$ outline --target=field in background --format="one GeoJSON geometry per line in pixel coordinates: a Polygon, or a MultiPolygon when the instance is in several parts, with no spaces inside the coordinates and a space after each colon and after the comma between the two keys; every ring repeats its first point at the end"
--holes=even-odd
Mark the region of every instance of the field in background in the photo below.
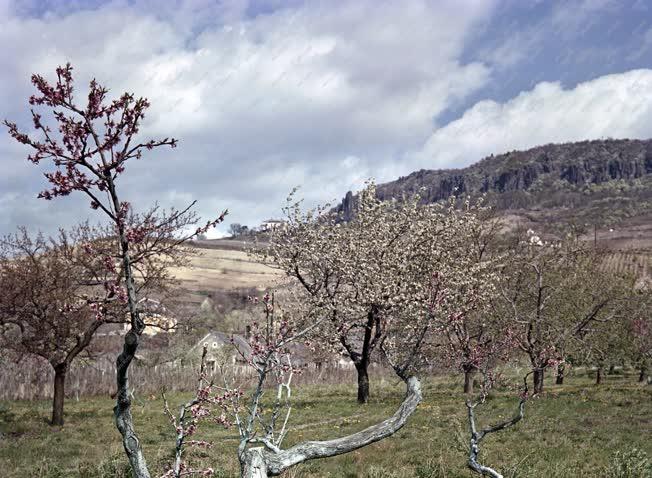
{"type": "MultiPolygon", "coordinates": [[[[601,478],[614,452],[637,447],[652,456],[652,388],[635,384],[635,376],[608,376],[604,385],[596,387],[585,373],[577,370],[563,387],[548,385],[548,393],[528,403],[525,419],[513,429],[486,438],[483,455],[504,473],[506,478],[601,478]]],[[[113,422],[112,409],[114,402],[108,397],[68,401],[66,411],[66,425],[61,429],[51,429],[46,423],[49,413],[50,402],[0,402],[0,463],[4,477],[61,478],[125,478],[129,476],[121,443],[113,422]]],[[[307,478],[456,478],[477,476],[466,469],[466,421],[460,380],[430,379],[424,385],[424,401],[404,429],[390,438],[347,455],[308,463],[294,469],[283,476],[307,478]]],[[[401,400],[404,392],[394,379],[372,382],[372,399],[368,406],[358,406],[355,401],[355,388],[347,384],[297,386],[293,392],[293,427],[287,439],[286,447],[301,440],[333,438],[357,431],[390,415],[401,400]]],[[[174,433],[163,412],[161,399],[157,395],[143,396],[137,394],[133,410],[135,422],[154,476],[159,476],[172,456],[174,433]]],[[[215,441],[213,449],[193,451],[193,464],[215,467],[217,477],[237,477],[236,432],[205,424],[202,437],[215,441]]],[[[490,397],[486,405],[478,409],[481,423],[485,425],[490,414],[496,420],[512,416],[517,399],[512,392],[503,391],[490,397]]],[[[175,408],[187,395],[173,394],[169,401],[175,408]]]]}
{"type": "MultiPolygon", "coordinates": [[[[261,290],[274,285],[282,277],[282,273],[277,270],[256,262],[244,252],[247,245],[244,241],[223,239],[219,240],[198,241],[198,255],[192,258],[190,267],[176,268],[172,272],[181,282],[181,287],[187,294],[188,302],[200,303],[206,295],[219,290],[230,291],[238,289],[255,288],[261,290]]],[[[607,257],[604,267],[606,272],[626,272],[635,274],[639,277],[650,276],[652,272],[652,230],[647,225],[631,224],[626,228],[617,231],[601,230],[598,234],[598,247],[607,251],[607,257]]],[[[517,223],[516,216],[506,216],[506,223],[513,225],[517,223]]],[[[588,234],[583,238],[588,242],[592,241],[592,236],[588,234]]],[[[525,223],[526,225],[534,227],[534,223],[525,223]]]]}
{"type": "Polygon", "coordinates": [[[218,240],[220,241],[199,241],[198,254],[191,259],[190,267],[175,268],[172,272],[175,277],[181,281],[181,287],[195,296],[202,295],[218,290],[229,290],[251,288],[263,289],[273,285],[275,280],[281,277],[278,271],[255,261],[249,257],[244,249],[245,243],[241,241],[218,240]]]}

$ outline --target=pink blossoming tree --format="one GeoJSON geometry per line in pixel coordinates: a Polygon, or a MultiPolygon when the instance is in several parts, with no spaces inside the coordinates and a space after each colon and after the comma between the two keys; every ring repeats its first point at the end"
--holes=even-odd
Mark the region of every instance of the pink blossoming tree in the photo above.
{"type": "MultiPolygon", "coordinates": [[[[183,210],[160,215],[156,209],[142,215],[134,213],[131,204],[121,199],[117,186],[119,177],[124,174],[128,161],[141,158],[144,150],[177,146],[177,140],[169,138],[141,141],[138,135],[141,123],[150,104],[144,97],[136,99],[129,92],[111,101],[107,100],[108,89],[91,80],[86,104],[82,106],[74,102],[72,67],[68,65],[56,68],[56,81],[51,83],[38,74],[32,75],[32,81],[38,92],[29,99],[29,105],[47,107],[52,113],[57,127],[55,132],[36,110],[31,110],[33,125],[41,137],[37,140],[20,131],[15,123],[4,120],[11,136],[19,142],[32,148],[35,153],[28,155],[28,160],[36,164],[48,161],[55,169],[45,174],[50,186],[38,195],[47,200],[77,192],[87,196],[92,208],[100,211],[109,222],[117,246],[106,258],[106,269],[118,271],[118,281],[112,285],[116,294],[125,305],[129,316],[130,328],[125,337],[123,350],[116,362],[117,401],[114,410],[116,425],[122,436],[124,448],[136,478],[149,478],[149,473],[133,423],[128,387],[128,370],[138,348],[141,336],[146,325],[139,306],[138,260],[155,262],[158,252],[173,255],[185,241],[222,221],[227,211],[190,234],[182,234],[172,226],[185,223],[192,205],[183,210]],[[129,218],[142,218],[135,222],[129,218]]],[[[104,311],[99,304],[96,310],[99,321],[104,311]]]]}

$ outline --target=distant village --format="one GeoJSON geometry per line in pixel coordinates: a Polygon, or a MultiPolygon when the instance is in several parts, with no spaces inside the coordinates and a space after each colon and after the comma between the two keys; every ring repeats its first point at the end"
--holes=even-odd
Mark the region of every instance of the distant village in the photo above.
{"type": "Polygon", "coordinates": [[[228,233],[233,237],[239,237],[261,232],[263,233],[270,232],[277,229],[284,229],[287,225],[287,221],[280,219],[268,219],[263,221],[262,221],[260,225],[256,227],[250,228],[246,225],[242,225],[238,223],[232,223],[229,227],[228,233]]]}

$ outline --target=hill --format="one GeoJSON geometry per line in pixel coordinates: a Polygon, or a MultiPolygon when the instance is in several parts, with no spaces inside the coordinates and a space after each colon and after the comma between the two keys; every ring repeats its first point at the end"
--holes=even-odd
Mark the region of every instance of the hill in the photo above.
{"type": "MultiPolygon", "coordinates": [[[[571,223],[585,228],[592,240],[595,228],[601,242],[618,249],[652,249],[652,140],[609,139],[539,146],[525,151],[513,151],[498,155],[491,155],[466,168],[439,170],[420,170],[391,182],[378,185],[377,194],[381,199],[399,198],[420,191],[425,202],[436,202],[447,198],[453,193],[475,197],[484,194],[488,200],[509,222],[548,229],[560,228],[571,223]]],[[[350,219],[355,197],[350,191],[337,208],[345,220],[350,219]]]]}
{"type": "MultiPolygon", "coordinates": [[[[466,168],[439,170],[421,170],[391,182],[378,185],[376,194],[383,199],[398,198],[421,190],[425,202],[443,201],[453,193],[475,196],[485,194],[509,225],[518,224],[542,232],[554,233],[571,223],[585,229],[585,238],[614,251],[611,260],[613,270],[629,270],[646,275],[652,268],[652,140],[624,140],[589,141],[539,146],[525,151],[515,151],[487,157],[466,168]]],[[[192,260],[192,267],[174,270],[190,302],[200,303],[208,293],[220,290],[232,291],[271,286],[279,272],[255,263],[244,251],[249,242],[233,239],[196,241],[203,254],[192,260]]],[[[337,208],[346,219],[350,219],[355,197],[350,191],[337,208]]]]}
{"type": "Polygon", "coordinates": [[[194,241],[195,253],[186,267],[176,267],[171,270],[172,274],[180,283],[182,300],[187,303],[200,304],[206,297],[216,293],[224,292],[245,294],[255,290],[263,290],[273,285],[279,276],[279,272],[265,265],[258,263],[246,253],[246,249],[253,244],[243,241],[227,239],[194,241]]]}

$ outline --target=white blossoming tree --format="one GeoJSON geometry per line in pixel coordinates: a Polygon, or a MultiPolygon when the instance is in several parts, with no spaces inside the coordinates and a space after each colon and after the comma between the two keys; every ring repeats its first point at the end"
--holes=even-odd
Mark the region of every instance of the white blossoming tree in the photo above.
{"type": "Polygon", "coordinates": [[[480,264],[476,256],[469,256],[470,245],[477,239],[480,206],[460,203],[453,198],[448,204],[421,204],[418,194],[400,201],[381,201],[376,197],[374,184],[370,182],[360,193],[353,220],[343,224],[326,206],[304,213],[291,196],[285,211],[288,221],[287,227],[274,233],[268,250],[260,254],[263,261],[284,271],[291,281],[302,289],[303,299],[329,318],[328,325],[320,327],[319,333],[336,348],[341,348],[354,363],[358,376],[358,401],[365,404],[369,398],[369,365],[382,344],[390,348],[396,330],[406,340],[406,334],[415,337],[420,334],[417,318],[425,315],[432,291],[432,277],[435,272],[445,281],[456,281],[456,300],[468,293],[469,299],[478,283],[472,266],[480,264]]]}

